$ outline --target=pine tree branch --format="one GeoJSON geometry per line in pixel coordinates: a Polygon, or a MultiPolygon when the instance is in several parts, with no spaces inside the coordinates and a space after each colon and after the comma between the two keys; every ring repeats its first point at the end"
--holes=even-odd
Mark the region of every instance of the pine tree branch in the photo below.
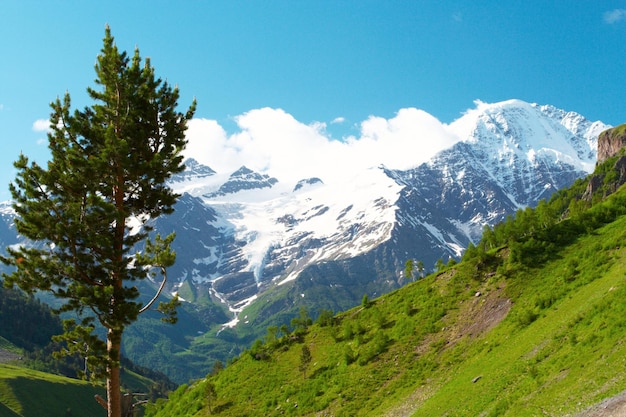
{"type": "Polygon", "coordinates": [[[153,298],[143,307],[139,310],[139,314],[140,314],[144,312],[150,308],[156,301],[162,292],[166,283],[167,279],[167,275],[166,270],[164,267],[160,267],[163,278],[159,288],[153,298]]]}

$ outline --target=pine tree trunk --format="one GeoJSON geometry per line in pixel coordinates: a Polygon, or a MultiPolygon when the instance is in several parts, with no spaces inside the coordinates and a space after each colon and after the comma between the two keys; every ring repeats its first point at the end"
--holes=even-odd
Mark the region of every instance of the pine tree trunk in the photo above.
{"type": "MultiPolygon", "coordinates": [[[[108,404],[108,417],[122,417],[121,381],[120,378],[120,364],[122,331],[114,328],[109,328],[107,334],[107,351],[109,360],[107,386],[108,404]]],[[[119,165],[117,168],[117,184],[113,189],[113,197],[118,214],[123,217],[116,219],[114,239],[114,248],[116,260],[121,264],[123,259],[123,249],[125,228],[124,205],[124,178],[123,171],[119,165]]],[[[115,293],[123,287],[122,277],[116,271],[113,274],[115,293]]],[[[121,308],[116,305],[116,296],[114,295],[111,300],[112,309],[121,308]]]]}
{"type": "Polygon", "coordinates": [[[119,362],[120,360],[121,334],[113,329],[108,329],[107,336],[107,351],[112,362],[108,367],[107,388],[107,399],[108,417],[122,417],[121,392],[121,383],[119,362]]]}

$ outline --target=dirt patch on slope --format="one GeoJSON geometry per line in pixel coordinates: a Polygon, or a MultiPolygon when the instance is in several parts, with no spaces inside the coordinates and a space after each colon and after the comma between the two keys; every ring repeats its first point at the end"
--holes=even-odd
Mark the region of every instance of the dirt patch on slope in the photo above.
{"type": "Polygon", "coordinates": [[[20,356],[14,353],[4,349],[0,348],[0,363],[5,363],[14,361],[20,359],[20,356]]]}
{"type": "MultiPolygon", "coordinates": [[[[504,296],[504,283],[495,289],[477,291],[473,297],[465,300],[459,305],[459,309],[453,312],[449,312],[444,322],[450,323],[441,332],[430,335],[416,348],[416,353],[421,354],[430,348],[431,343],[442,338],[446,341],[445,349],[452,347],[458,342],[465,337],[477,338],[497,326],[506,317],[512,306],[512,301],[504,296]]],[[[384,417],[407,417],[413,415],[420,403],[424,401],[436,391],[435,387],[429,384],[425,384],[417,389],[401,404],[386,412],[384,417]]],[[[595,416],[575,416],[579,417],[597,417],[595,416]]]]}
{"type": "Polygon", "coordinates": [[[622,417],[626,416],[626,391],[625,391],[615,396],[604,400],[602,402],[591,407],[579,413],[573,415],[570,417],[622,417]]]}
{"type": "Polygon", "coordinates": [[[465,337],[477,337],[487,332],[496,326],[506,317],[512,306],[510,299],[503,297],[504,288],[503,286],[487,292],[477,291],[473,297],[462,302],[453,323],[450,328],[445,330],[446,336],[449,345],[453,345],[461,339],[465,337]]]}

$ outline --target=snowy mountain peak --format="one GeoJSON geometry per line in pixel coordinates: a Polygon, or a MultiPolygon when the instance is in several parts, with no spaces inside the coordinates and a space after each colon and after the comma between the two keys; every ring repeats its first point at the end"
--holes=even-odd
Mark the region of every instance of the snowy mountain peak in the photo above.
{"type": "MultiPolygon", "coordinates": [[[[501,134],[523,133],[514,129],[530,122],[531,126],[526,126],[533,135],[528,136],[516,135],[531,142],[547,129],[564,129],[575,136],[586,136],[590,138],[595,137],[608,126],[600,122],[590,122],[583,116],[575,112],[561,110],[551,105],[539,105],[535,103],[529,103],[516,99],[495,103],[484,103],[476,100],[476,108],[469,110],[460,118],[450,124],[449,128],[461,138],[469,141],[475,136],[471,133],[481,124],[492,125],[496,128],[501,128],[501,134]]],[[[592,148],[595,144],[589,144],[592,148]]]]}
{"type": "MultiPolygon", "coordinates": [[[[197,177],[193,195],[200,197],[207,206],[213,207],[219,218],[219,228],[233,235],[235,249],[221,249],[225,253],[234,254],[240,272],[251,273],[257,285],[277,277],[279,282],[290,282],[309,266],[325,261],[357,258],[394,239],[396,233],[411,235],[402,238],[425,253],[439,252],[439,256],[422,254],[423,260],[432,262],[442,255],[459,256],[468,242],[478,238],[484,225],[497,221],[518,208],[532,205],[591,170],[595,161],[597,135],[605,126],[601,122],[591,123],[579,114],[517,100],[490,104],[478,102],[475,108],[446,127],[461,140],[450,148],[439,153],[426,164],[409,170],[392,170],[384,167],[355,172],[322,182],[317,176],[305,179],[283,178],[278,188],[276,178],[253,171],[244,165],[229,175],[221,173],[207,177],[197,177]],[[198,190],[211,190],[199,195],[198,190]]],[[[202,169],[195,161],[190,165],[196,172],[202,169]]],[[[400,257],[410,257],[409,252],[400,257]]]]}
{"type": "Polygon", "coordinates": [[[610,127],[600,122],[592,123],[579,114],[558,109],[553,106],[532,104],[517,100],[511,100],[493,104],[478,103],[476,109],[470,111],[456,121],[450,124],[450,129],[465,141],[480,149],[485,161],[497,165],[510,164],[516,161],[526,160],[528,164],[535,166],[549,160],[553,163],[564,164],[585,172],[593,171],[596,157],[597,137],[600,132],[610,127]]]}
{"type": "Polygon", "coordinates": [[[230,178],[236,178],[254,176],[255,172],[245,166],[241,166],[238,170],[231,174],[230,178]]]}
{"type": "Polygon", "coordinates": [[[266,174],[259,174],[244,166],[243,166],[229,176],[228,181],[221,185],[216,192],[206,196],[208,198],[219,196],[223,196],[229,194],[233,194],[241,191],[266,188],[270,188],[279,181],[278,180],[266,174]]]}
{"type": "Polygon", "coordinates": [[[200,178],[208,177],[216,174],[216,172],[209,167],[201,164],[193,158],[189,158],[184,161],[185,169],[184,171],[174,176],[174,181],[182,181],[200,178]]]}
{"type": "Polygon", "coordinates": [[[214,189],[214,186],[207,185],[219,180],[215,178],[216,172],[209,167],[199,163],[199,162],[192,158],[189,158],[184,161],[185,170],[172,176],[168,182],[171,187],[180,193],[189,193],[193,195],[200,195],[214,189]]]}

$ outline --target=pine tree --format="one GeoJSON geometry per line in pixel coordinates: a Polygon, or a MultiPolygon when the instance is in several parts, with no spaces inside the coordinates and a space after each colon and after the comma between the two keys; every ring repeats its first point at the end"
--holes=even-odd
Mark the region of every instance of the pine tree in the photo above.
{"type": "Polygon", "coordinates": [[[416,265],[418,273],[420,278],[424,278],[424,275],[425,269],[423,261],[419,260],[416,265]]]}
{"type": "Polygon", "coordinates": [[[413,280],[414,276],[413,274],[414,266],[414,260],[412,259],[408,259],[405,264],[404,275],[404,277],[408,280],[413,280]]]}
{"type": "Polygon", "coordinates": [[[209,380],[207,381],[206,382],[206,389],[207,403],[209,411],[209,415],[213,413],[212,407],[215,402],[217,399],[217,392],[215,384],[211,381],[209,380]]]}
{"type": "Polygon", "coordinates": [[[303,345],[301,350],[300,361],[299,370],[303,373],[303,377],[306,378],[306,372],[312,360],[312,356],[310,351],[308,347],[305,345],[303,345]]]}
{"type": "MultiPolygon", "coordinates": [[[[147,221],[171,212],[178,196],[165,183],[171,175],[184,169],[181,152],[186,145],[185,130],[195,110],[195,100],[185,114],[176,111],[179,91],[157,77],[147,57],[143,63],[137,48],[132,57],[119,51],[107,25],[102,49],[95,67],[97,89],[87,88],[88,94],[95,103],[81,111],[71,113],[69,93],[51,104],[50,132],[48,136],[51,157],[46,168],[31,162],[22,154],[16,162],[17,175],[10,187],[17,215],[16,228],[19,233],[38,244],[29,247],[7,248],[8,256],[0,257],[2,262],[14,267],[14,273],[4,275],[6,285],[16,285],[28,292],[46,291],[63,300],[59,312],[76,312],[77,320],[65,320],[63,336],[68,354],[88,346],[90,371],[100,370],[107,382],[107,410],[110,417],[121,416],[120,350],[124,329],[156,301],[165,284],[167,267],[173,265],[175,254],[170,247],[175,235],[150,239],[147,221]],[[142,305],[137,284],[155,271],[162,273],[162,283],[148,303],[142,305]],[[94,332],[99,323],[106,331],[106,341],[99,339],[94,332]],[[130,220],[142,222],[143,228],[131,228],[130,220]]],[[[177,298],[158,305],[169,320],[174,321],[177,298]]]]}

